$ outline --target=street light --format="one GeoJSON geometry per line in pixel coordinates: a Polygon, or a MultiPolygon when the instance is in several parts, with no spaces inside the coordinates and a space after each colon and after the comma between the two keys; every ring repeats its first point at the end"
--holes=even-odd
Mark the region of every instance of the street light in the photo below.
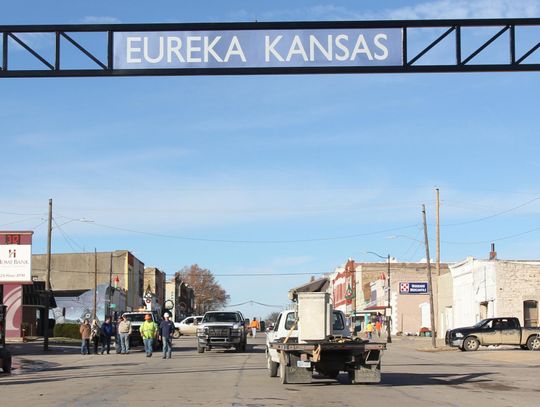
{"type": "Polygon", "coordinates": [[[383,256],[377,253],[370,251],[365,252],[371,254],[372,254],[382,259],[386,259],[387,261],[388,286],[388,302],[387,309],[390,309],[390,315],[387,315],[387,343],[391,343],[392,342],[391,335],[391,279],[390,258],[390,254],[386,255],[388,256],[383,256]]]}

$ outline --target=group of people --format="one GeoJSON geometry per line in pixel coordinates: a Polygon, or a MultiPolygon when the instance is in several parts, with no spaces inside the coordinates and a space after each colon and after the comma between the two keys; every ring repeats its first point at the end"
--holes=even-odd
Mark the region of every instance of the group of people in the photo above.
{"type": "MultiPolygon", "coordinates": [[[[115,350],[117,354],[129,354],[130,350],[130,337],[133,331],[132,324],[123,314],[118,320],[115,328],[113,325],[110,317],[107,317],[101,326],[96,318],[90,324],[89,320],[85,319],[79,328],[81,336],[81,355],[89,355],[92,348],[94,354],[110,354],[111,343],[113,335],[115,338],[115,350]]],[[[145,314],[145,320],[139,328],[139,331],[145,347],[146,356],[151,358],[156,340],[162,341],[163,347],[163,359],[167,358],[171,358],[172,350],[172,340],[175,329],[174,323],[170,319],[170,315],[164,312],[164,318],[159,325],[153,321],[150,314],[145,314]]]]}
{"type": "Polygon", "coordinates": [[[365,330],[368,339],[372,339],[373,338],[376,333],[378,338],[381,338],[382,324],[383,323],[382,318],[377,317],[374,319],[367,322],[365,330]]]}
{"type": "Polygon", "coordinates": [[[89,320],[84,320],[79,329],[82,341],[81,346],[81,354],[86,355],[90,354],[90,344],[92,344],[93,353],[98,355],[98,348],[101,343],[101,355],[106,351],[108,355],[110,352],[110,347],[113,334],[113,326],[110,317],[107,317],[101,326],[95,318],[90,325],[89,320]]]}

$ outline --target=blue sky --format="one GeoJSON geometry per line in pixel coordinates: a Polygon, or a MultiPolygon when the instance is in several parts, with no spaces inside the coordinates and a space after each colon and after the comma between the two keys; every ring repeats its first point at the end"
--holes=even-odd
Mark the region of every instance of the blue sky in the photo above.
{"type": "MultiPolygon", "coordinates": [[[[148,266],[158,266],[170,274],[194,262],[213,271],[236,305],[249,300],[278,305],[286,303],[287,290],[344,263],[350,257],[360,261],[378,261],[365,251],[388,253],[404,261],[416,261],[425,256],[421,243],[421,204],[426,203],[431,234],[434,238],[434,186],[441,188],[442,261],[458,261],[467,256],[487,257],[490,242],[494,240],[501,258],[538,258],[540,197],[537,122],[538,73],[477,74],[371,75],[333,75],[34,79],[0,79],[0,124],[1,160],[0,229],[35,229],[34,253],[44,253],[46,244],[45,216],[48,198],[53,198],[55,218],[61,228],[54,231],[53,252],[129,249],[148,266]],[[87,218],[92,224],[69,220],[87,218]]],[[[158,4],[140,1],[90,2],[57,1],[46,5],[39,1],[10,2],[1,12],[0,24],[203,22],[431,18],[540,17],[540,1],[336,1],[331,3],[270,1],[163,1],[158,4]]],[[[248,316],[265,316],[274,309],[251,305],[239,307],[248,316]]],[[[37,37],[32,43],[46,54],[49,40],[37,37]]],[[[417,33],[418,41],[435,37],[436,33],[417,33]]],[[[501,59],[501,47],[494,46],[490,56],[501,59]]],[[[470,37],[480,42],[484,33],[474,32],[470,37]]]]}

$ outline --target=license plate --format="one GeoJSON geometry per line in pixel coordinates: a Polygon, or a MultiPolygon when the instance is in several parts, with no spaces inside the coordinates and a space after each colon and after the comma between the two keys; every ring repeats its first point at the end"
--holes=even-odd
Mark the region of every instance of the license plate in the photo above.
{"type": "Polygon", "coordinates": [[[297,361],[297,367],[303,368],[307,368],[311,367],[311,362],[309,361],[297,361]]]}

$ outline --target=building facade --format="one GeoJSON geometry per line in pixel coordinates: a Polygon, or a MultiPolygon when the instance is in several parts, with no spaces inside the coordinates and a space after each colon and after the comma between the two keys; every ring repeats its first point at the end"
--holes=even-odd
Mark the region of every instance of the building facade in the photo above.
{"type": "Polygon", "coordinates": [[[540,301],[540,261],[514,260],[499,260],[495,258],[488,260],[480,260],[469,256],[467,259],[450,267],[453,283],[453,327],[470,326],[484,318],[497,317],[518,317],[523,326],[538,326],[538,305],[540,301]]]}
{"type": "MultiPolygon", "coordinates": [[[[416,335],[423,327],[432,330],[431,326],[429,296],[429,287],[427,271],[427,263],[403,263],[390,258],[390,287],[389,283],[388,262],[356,262],[350,259],[341,267],[336,268],[330,278],[330,287],[329,291],[332,295],[334,307],[341,310],[351,317],[361,320],[363,326],[375,316],[380,315],[386,320],[390,317],[391,334],[416,335]]],[[[446,325],[440,323],[440,309],[445,309],[452,306],[452,286],[447,263],[441,263],[440,273],[437,273],[435,265],[432,265],[432,275],[435,321],[439,337],[445,334],[446,325]]]]}
{"type": "Polygon", "coordinates": [[[149,292],[153,295],[153,299],[156,303],[160,310],[163,308],[165,300],[166,290],[165,286],[166,284],[166,274],[162,271],[157,268],[153,267],[148,267],[144,269],[144,285],[143,283],[145,294],[149,292]]]}
{"type": "Polygon", "coordinates": [[[177,275],[176,275],[166,282],[165,307],[172,315],[174,321],[178,322],[186,317],[194,314],[195,310],[195,294],[193,288],[187,284],[177,275]]]}
{"type": "MultiPolygon", "coordinates": [[[[144,292],[144,264],[130,252],[125,250],[110,252],[86,253],[52,254],[50,279],[52,290],[86,290],[93,289],[97,275],[97,285],[116,286],[126,291],[126,310],[131,310],[143,306],[142,300],[144,292]]],[[[39,281],[45,281],[46,275],[46,254],[32,255],[32,276],[39,281]]]]}

